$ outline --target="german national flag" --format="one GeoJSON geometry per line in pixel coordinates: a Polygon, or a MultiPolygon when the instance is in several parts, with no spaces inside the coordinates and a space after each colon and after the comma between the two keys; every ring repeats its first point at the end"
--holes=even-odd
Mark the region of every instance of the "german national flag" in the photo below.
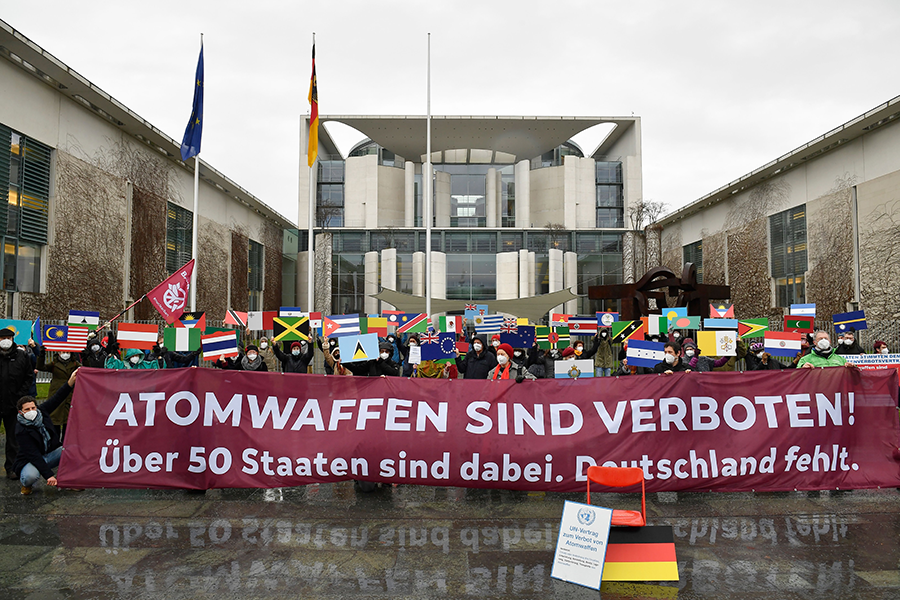
{"type": "Polygon", "coordinates": [[[646,526],[644,527],[614,527],[610,529],[602,581],[679,581],[673,531],[671,526],[646,526]]]}

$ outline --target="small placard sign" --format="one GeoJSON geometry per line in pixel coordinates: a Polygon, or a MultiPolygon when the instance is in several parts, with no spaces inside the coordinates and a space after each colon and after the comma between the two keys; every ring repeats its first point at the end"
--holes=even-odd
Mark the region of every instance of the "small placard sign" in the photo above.
{"type": "Polygon", "coordinates": [[[611,521],[613,511],[608,508],[566,501],[563,510],[551,573],[551,577],[599,590],[601,583],[606,554],[611,521]]]}

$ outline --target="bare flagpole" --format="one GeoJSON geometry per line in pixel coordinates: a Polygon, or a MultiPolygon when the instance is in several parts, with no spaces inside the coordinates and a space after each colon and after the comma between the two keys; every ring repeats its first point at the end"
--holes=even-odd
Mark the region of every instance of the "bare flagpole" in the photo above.
{"type": "Polygon", "coordinates": [[[432,224],[432,199],[433,195],[432,188],[432,175],[431,126],[430,83],[430,33],[428,33],[427,54],[427,110],[426,123],[427,127],[426,142],[426,159],[423,176],[424,184],[424,196],[423,200],[426,238],[425,266],[426,278],[426,316],[431,317],[432,279],[432,256],[431,232],[432,224]]]}

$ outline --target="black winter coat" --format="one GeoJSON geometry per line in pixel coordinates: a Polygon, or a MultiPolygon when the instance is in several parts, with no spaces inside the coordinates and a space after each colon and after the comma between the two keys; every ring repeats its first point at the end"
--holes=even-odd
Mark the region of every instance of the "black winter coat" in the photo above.
{"type": "Polygon", "coordinates": [[[6,416],[17,413],[16,404],[22,396],[28,395],[34,378],[34,369],[31,361],[25,351],[13,345],[9,352],[0,352],[0,414],[6,416]]]}
{"type": "Polygon", "coordinates": [[[768,370],[781,370],[789,367],[781,363],[773,357],[769,356],[766,363],[764,364],[761,359],[757,358],[756,355],[748,352],[748,354],[744,357],[745,363],[745,371],[768,370]]]}
{"type": "Polygon", "coordinates": [[[464,379],[487,379],[489,372],[498,364],[495,354],[484,348],[480,356],[474,350],[470,350],[464,357],[458,356],[455,360],[459,372],[464,374],[464,379]]]}
{"type": "Polygon", "coordinates": [[[26,427],[16,421],[15,434],[19,449],[14,466],[15,472],[19,473],[30,462],[46,480],[53,476],[53,472],[43,459],[43,455],[49,453],[62,445],[58,428],[53,424],[50,416],[74,389],[66,383],[46,401],[36,406],[42,414],[43,425],[51,436],[44,451],[43,439],[39,430],[34,427],[26,427]]]}
{"type": "Polygon", "coordinates": [[[307,352],[302,352],[296,357],[291,354],[285,353],[279,348],[276,342],[272,347],[276,357],[281,361],[284,373],[307,373],[308,366],[312,360],[314,353],[314,345],[307,343],[307,352]]]}

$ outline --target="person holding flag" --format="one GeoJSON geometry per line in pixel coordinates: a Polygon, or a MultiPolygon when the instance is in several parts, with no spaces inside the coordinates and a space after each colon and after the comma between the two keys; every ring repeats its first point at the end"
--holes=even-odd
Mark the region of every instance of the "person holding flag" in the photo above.
{"type": "Polygon", "coordinates": [[[30,361],[24,350],[14,344],[15,332],[8,328],[0,329],[0,413],[6,433],[5,458],[6,478],[13,480],[18,479],[18,473],[14,467],[17,457],[18,447],[14,433],[16,428],[17,403],[20,398],[27,395],[34,377],[34,372],[30,361]]]}
{"type": "MultiPolygon", "coordinates": [[[[57,353],[56,358],[48,361],[46,348],[37,344],[33,339],[29,339],[28,343],[31,348],[37,352],[37,371],[51,372],[51,380],[49,386],[48,396],[52,396],[68,381],[70,377],[81,365],[71,352],[63,351],[57,353]]],[[[51,414],[52,423],[59,428],[60,441],[64,439],[68,416],[71,406],[71,393],[64,398],[60,404],[51,414]]]]}

